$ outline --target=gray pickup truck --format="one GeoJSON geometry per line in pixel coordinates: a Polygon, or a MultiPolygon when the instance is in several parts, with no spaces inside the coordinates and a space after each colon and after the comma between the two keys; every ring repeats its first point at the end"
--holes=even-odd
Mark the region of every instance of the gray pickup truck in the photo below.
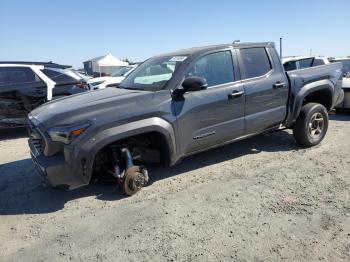
{"type": "Polygon", "coordinates": [[[234,43],[181,50],[153,57],[145,61],[124,80],[118,88],[113,87],[60,99],[44,104],[30,113],[28,118],[29,144],[34,165],[43,179],[53,186],[68,189],[73,189],[109,175],[117,181],[127,195],[132,195],[142,188],[148,181],[148,174],[145,163],[155,162],[167,165],[174,165],[187,156],[267,131],[285,128],[292,128],[296,142],[307,147],[316,145],[325,137],[328,125],[328,111],[343,99],[342,84],[342,64],[336,63],[285,73],[273,43],[234,43]]]}

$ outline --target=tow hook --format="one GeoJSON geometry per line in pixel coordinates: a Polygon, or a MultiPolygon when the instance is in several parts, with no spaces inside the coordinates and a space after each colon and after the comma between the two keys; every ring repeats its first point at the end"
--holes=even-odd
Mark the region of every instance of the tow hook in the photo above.
{"type": "Polygon", "coordinates": [[[130,196],[138,192],[141,188],[147,184],[149,179],[148,172],[146,168],[142,166],[136,166],[134,165],[132,156],[129,149],[125,148],[121,148],[120,152],[121,152],[125,168],[122,172],[119,165],[115,165],[114,170],[114,175],[117,179],[119,185],[126,194],[130,196]]]}

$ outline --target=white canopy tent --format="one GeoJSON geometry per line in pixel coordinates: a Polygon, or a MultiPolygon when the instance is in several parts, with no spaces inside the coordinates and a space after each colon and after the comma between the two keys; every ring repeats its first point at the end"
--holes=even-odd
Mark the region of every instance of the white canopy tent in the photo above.
{"type": "Polygon", "coordinates": [[[115,57],[110,53],[104,56],[94,58],[85,62],[84,63],[84,68],[86,63],[88,63],[88,68],[92,69],[92,73],[99,73],[100,75],[105,74],[111,74],[115,72],[119,69],[121,68],[130,65],[126,62],[122,61],[115,57]]]}

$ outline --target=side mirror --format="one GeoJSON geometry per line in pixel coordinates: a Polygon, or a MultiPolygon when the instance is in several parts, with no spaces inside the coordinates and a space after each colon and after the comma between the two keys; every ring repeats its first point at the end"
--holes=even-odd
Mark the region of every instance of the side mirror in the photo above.
{"type": "Polygon", "coordinates": [[[186,78],[182,84],[182,86],[185,92],[190,91],[197,91],[202,90],[207,88],[207,82],[205,78],[204,78],[193,76],[186,78]]]}

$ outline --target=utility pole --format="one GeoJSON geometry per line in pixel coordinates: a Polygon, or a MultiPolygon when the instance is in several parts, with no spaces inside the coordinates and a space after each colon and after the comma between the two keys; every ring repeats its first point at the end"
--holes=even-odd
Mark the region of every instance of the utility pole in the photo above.
{"type": "Polygon", "coordinates": [[[283,40],[281,36],[280,38],[280,59],[282,59],[282,40],[283,40]]]}

